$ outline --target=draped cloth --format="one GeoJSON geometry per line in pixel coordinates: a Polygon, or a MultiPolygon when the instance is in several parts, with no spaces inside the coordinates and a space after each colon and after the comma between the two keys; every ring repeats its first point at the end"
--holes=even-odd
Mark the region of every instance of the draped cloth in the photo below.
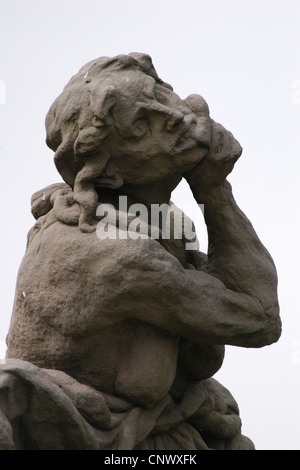
{"type": "Polygon", "coordinates": [[[203,450],[217,449],[246,450],[254,449],[252,442],[241,434],[241,423],[237,405],[230,392],[213,378],[199,382],[191,383],[186,392],[177,403],[169,393],[151,409],[145,409],[121,398],[103,393],[79,382],[62,371],[45,369],[40,368],[31,363],[15,359],[5,359],[0,365],[0,449],[15,450],[203,450]]]}

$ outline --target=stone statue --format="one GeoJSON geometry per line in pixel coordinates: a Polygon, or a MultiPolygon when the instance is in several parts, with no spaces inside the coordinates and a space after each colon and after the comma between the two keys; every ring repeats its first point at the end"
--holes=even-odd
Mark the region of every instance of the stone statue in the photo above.
{"type": "Polygon", "coordinates": [[[212,377],[222,365],[225,344],[257,348],[277,342],[281,331],[277,294],[277,277],[272,258],[259,240],[250,222],[237,206],[227,177],[243,150],[232,134],[210,118],[208,105],[200,95],[191,95],[183,101],[157,74],[148,54],[133,53],[112,58],[104,57],[88,63],[73,77],[51,107],[46,118],[47,144],[55,153],[55,164],[65,183],[52,184],[32,196],[32,210],[36,223],[29,233],[27,248],[19,270],[14,306],[7,341],[7,357],[0,368],[0,446],[4,449],[138,449],[148,450],[254,449],[253,443],[242,434],[238,406],[231,394],[212,377]],[[208,256],[195,249],[186,249],[187,235],[175,236],[174,223],[182,213],[175,206],[169,237],[165,236],[164,222],[151,219],[151,208],[165,205],[172,210],[171,193],[182,178],[186,179],[198,204],[203,204],[209,240],[208,256]],[[109,221],[108,212],[113,208],[117,217],[109,221]],[[120,208],[120,197],[132,211],[120,208]]]}

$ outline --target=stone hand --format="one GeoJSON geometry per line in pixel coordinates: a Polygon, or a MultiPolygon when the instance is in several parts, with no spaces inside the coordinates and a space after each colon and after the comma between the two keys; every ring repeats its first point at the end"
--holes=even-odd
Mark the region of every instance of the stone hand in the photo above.
{"type": "Polygon", "coordinates": [[[217,186],[221,185],[233,168],[235,163],[242,153],[242,148],[238,142],[229,131],[226,130],[222,125],[212,121],[212,136],[210,149],[204,159],[195,167],[183,175],[189,184],[193,192],[197,189],[199,191],[200,187],[206,188],[212,186],[217,186]]]}

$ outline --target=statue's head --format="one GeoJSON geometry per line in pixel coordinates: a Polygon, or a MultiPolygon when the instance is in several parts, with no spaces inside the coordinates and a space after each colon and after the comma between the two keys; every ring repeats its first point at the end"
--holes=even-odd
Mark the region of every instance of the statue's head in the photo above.
{"type": "Polygon", "coordinates": [[[172,87],[159,78],[148,55],[136,53],[111,58],[103,57],[88,63],[73,77],[51,107],[46,118],[47,144],[55,153],[55,164],[63,179],[73,188],[77,179],[93,179],[95,186],[117,189],[124,184],[150,184],[163,179],[168,175],[181,175],[201,161],[210,144],[211,134],[211,123],[207,104],[201,96],[192,95],[183,101],[174,93],[172,87]]]}

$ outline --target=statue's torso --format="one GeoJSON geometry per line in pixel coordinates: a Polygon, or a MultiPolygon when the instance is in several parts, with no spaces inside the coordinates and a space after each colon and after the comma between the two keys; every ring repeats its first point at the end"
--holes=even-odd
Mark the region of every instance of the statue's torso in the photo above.
{"type": "MultiPolygon", "coordinates": [[[[175,377],[179,337],[152,326],[150,318],[148,324],[131,318],[130,306],[122,292],[126,290],[127,276],[119,262],[118,252],[126,248],[129,257],[134,255],[134,249],[128,249],[127,240],[99,240],[95,233],[87,234],[81,232],[77,226],[68,226],[57,221],[48,214],[40,230],[32,237],[19,270],[14,309],[8,340],[8,357],[18,358],[32,362],[42,367],[63,370],[79,380],[101,391],[114,394],[147,407],[163,398],[170,388],[175,377]],[[119,313],[121,309],[125,312],[122,318],[119,313]]],[[[141,310],[145,301],[141,293],[136,292],[136,299],[141,310]]]]}

